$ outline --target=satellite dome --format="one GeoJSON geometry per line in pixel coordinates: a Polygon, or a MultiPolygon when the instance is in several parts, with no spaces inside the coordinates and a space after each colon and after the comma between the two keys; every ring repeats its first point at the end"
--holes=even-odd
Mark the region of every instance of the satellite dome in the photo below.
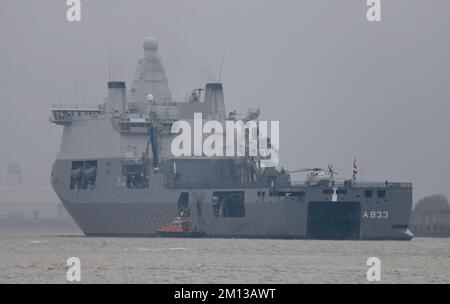
{"type": "Polygon", "coordinates": [[[155,38],[151,37],[147,37],[143,44],[144,51],[156,51],[158,48],[158,42],[155,38]]]}

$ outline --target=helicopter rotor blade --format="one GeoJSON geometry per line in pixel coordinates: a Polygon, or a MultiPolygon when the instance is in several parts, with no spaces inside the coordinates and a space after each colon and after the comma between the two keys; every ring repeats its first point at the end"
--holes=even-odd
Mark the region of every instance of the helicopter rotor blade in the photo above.
{"type": "Polygon", "coordinates": [[[286,171],[289,173],[299,173],[315,171],[323,171],[323,169],[319,168],[301,168],[296,170],[286,171]]]}

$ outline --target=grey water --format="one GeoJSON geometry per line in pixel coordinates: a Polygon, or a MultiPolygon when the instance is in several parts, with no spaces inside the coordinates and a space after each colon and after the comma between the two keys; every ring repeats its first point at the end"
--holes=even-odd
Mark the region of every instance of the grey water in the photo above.
{"type": "Polygon", "coordinates": [[[67,283],[66,274],[69,268],[66,264],[68,257],[78,257],[81,262],[81,283],[280,283],[369,283],[365,275],[370,267],[366,265],[368,257],[378,257],[381,262],[381,283],[450,283],[450,239],[416,238],[409,242],[381,241],[333,241],[285,240],[209,239],[122,238],[89,238],[81,236],[32,236],[2,235],[0,239],[0,283],[67,283]]]}

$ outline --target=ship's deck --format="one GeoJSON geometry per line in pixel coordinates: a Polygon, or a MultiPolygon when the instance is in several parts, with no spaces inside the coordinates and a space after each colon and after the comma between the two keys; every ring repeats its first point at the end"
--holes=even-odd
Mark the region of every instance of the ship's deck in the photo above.
{"type": "MultiPolygon", "coordinates": [[[[311,186],[302,181],[297,181],[295,182],[291,182],[290,185],[280,185],[275,188],[280,189],[284,189],[288,188],[293,189],[302,189],[309,188],[307,189],[328,188],[344,188],[367,189],[412,189],[412,183],[398,182],[360,182],[351,185],[346,183],[335,183],[334,186],[311,186]]],[[[203,188],[207,189],[214,188],[267,188],[270,186],[266,183],[257,182],[251,183],[243,183],[239,182],[227,183],[218,183],[206,182],[166,182],[165,186],[170,189],[180,188],[189,189],[193,188],[196,189],[203,188]]]]}

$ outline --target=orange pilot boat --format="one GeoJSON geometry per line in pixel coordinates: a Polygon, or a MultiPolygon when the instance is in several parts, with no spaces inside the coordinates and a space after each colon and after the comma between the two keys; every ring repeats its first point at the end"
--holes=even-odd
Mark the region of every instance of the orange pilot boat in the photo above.
{"type": "Polygon", "coordinates": [[[206,237],[206,231],[195,225],[189,221],[178,217],[168,223],[163,227],[157,231],[158,235],[162,237],[176,237],[197,238],[206,237]]]}

